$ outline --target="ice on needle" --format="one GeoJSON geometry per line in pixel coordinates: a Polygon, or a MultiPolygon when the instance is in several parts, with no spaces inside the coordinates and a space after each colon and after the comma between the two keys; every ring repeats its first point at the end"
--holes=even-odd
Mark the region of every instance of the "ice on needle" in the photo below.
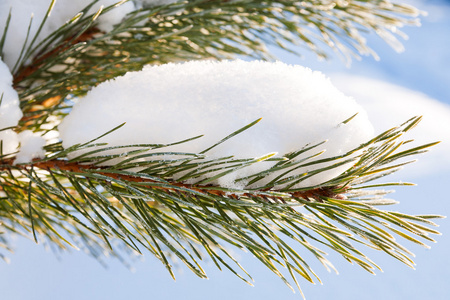
{"type": "MultiPolygon", "coordinates": [[[[298,150],[307,144],[327,140],[321,149],[327,149],[322,158],[343,154],[371,138],[374,131],[363,109],[351,98],[338,91],[323,74],[300,66],[289,65],[279,62],[272,63],[259,61],[248,62],[238,60],[220,62],[200,61],[144,67],[142,71],[130,72],[123,76],[99,85],[78,102],[59,127],[61,137],[65,148],[94,139],[122,123],[127,122],[124,126],[99,140],[111,146],[147,143],[156,144],[167,144],[200,135],[205,137],[179,145],[164,148],[159,152],[176,151],[198,153],[212,145],[222,138],[255,120],[262,117],[262,121],[207,153],[209,157],[222,157],[233,155],[238,158],[258,157],[276,151],[278,156],[298,150]],[[356,117],[347,124],[341,123],[357,113],[356,117]]],[[[220,179],[215,183],[226,187],[243,188],[243,182],[238,185],[233,180],[268,168],[271,163],[264,162],[239,170],[220,179]]],[[[319,184],[340,174],[350,165],[346,165],[307,179],[300,186],[310,186],[319,184]]],[[[314,168],[301,168],[296,173],[308,172],[314,168]]]]}

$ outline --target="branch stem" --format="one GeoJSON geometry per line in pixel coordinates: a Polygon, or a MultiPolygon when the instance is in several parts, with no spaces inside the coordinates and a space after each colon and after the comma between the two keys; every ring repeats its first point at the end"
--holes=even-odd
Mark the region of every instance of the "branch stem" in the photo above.
{"type": "MultiPolygon", "coordinates": [[[[209,196],[229,197],[237,199],[241,197],[261,197],[267,200],[272,200],[278,202],[284,202],[284,198],[280,196],[276,196],[266,195],[268,191],[278,192],[275,190],[266,190],[247,192],[241,192],[243,193],[226,191],[214,185],[203,185],[189,184],[171,181],[168,181],[169,186],[152,185],[152,183],[161,183],[145,177],[139,177],[123,174],[112,173],[107,171],[107,167],[101,167],[94,165],[76,163],[63,160],[48,160],[46,161],[35,161],[27,165],[23,164],[16,166],[22,169],[37,168],[48,171],[55,170],[61,170],[76,173],[83,173],[87,171],[114,179],[128,182],[149,183],[148,187],[170,192],[180,192],[180,188],[189,190],[209,196]]],[[[302,199],[306,201],[312,201],[323,202],[323,199],[329,198],[344,199],[345,197],[343,194],[349,187],[344,188],[337,186],[324,186],[305,190],[288,193],[284,193],[290,198],[298,199],[302,199]],[[339,189],[339,193],[335,192],[339,189]]],[[[0,171],[7,169],[13,165],[13,159],[8,159],[3,161],[0,167],[0,171]]]]}

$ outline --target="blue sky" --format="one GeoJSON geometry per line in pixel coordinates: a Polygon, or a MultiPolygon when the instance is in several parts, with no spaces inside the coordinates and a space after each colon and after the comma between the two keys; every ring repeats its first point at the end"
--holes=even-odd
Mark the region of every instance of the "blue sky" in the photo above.
{"type": "MultiPolygon", "coordinates": [[[[160,263],[151,257],[137,258],[132,264],[135,271],[131,271],[115,260],[107,259],[108,268],[104,268],[92,258],[81,252],[62,253],[59,257],[44,247],[22,238],[14,239],[15,253],[10,255],[11,264],[0,263],[0,298],[5,300],[40,299],[213,299],[301,299],[300,294],[294,294],[276,277],[249,255],[241,254],[241,262],[255,278],[255,287],[248,286],[227,271],[221,272],[206,262],[210,280],[201,280],[181,266],[175,283],[160,263]]],[[[317,62],[312,54],[301,59],[283,53],[280,57],[285,62],[299,64],[322,71],[337,80],[344,74],[380,80],[423,93],[423,99],[433,98],[443,103],[450,104],[450,22],[447,17],[450,12],[449,2],[424,1],[413,3],[429,13],[428,17],[422,18],[422,28],[404,28],[410,39],[404,43],[406,50],[402,55],[396,53],[375,36],[369,41],[381,57],[379,62],[369,58],[354,62],[349,69],[337,58],[327,62],[317,62]]],[[[420,248],[407,242],[403,243],[415,253],[416,271],[381,253],[366,251],[385,271],[374,276],[357,267],[351,265],[336,255],[330,253],[330,258],[341,274],[327,273],[318,263],[315,268],[324,284],[315,286],[303,281],[302,287],[307,299],[410,299],[450,299],[448,280],[450,276],[450,259],[447,252],[450,247],[449,219],[438,220],[443,235],[436,238],[438,242],[429,249],[420,248]]],[[[392,209],[410,213],[435,213],[449,216],[450,204],[447,189],[450,177],[450,170],[448,163],[435,172],[415,172],[415,166],[411,165],[390,180],[414,181],[419,186],[398,188],[393,197],[401,203],[392,209]]],[[[429,112],[431,119],[441,118],[444,128],[433,128],[431,124],[419,134],[435,140],[444,139],[450,114],[446,114],[447,106],[438,113],[429,112]]],[[[435,157],[448,162],[448,145],[444,142],[440,150],[422,156],[418,165],[427,167],[435,157]]],[[[405,107],[420,105],[405,93],[397,99],[404,102],[405,107]]],[[[352,81],[345,88],[352,92],[352,81]]],[[[373,86],[367,85],[368,94],[373,86]]]]}

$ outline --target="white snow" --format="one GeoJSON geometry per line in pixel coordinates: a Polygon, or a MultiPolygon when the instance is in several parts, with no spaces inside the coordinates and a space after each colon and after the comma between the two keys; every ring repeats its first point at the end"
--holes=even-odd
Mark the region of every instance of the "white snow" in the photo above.
{"type": "Polygon", "coordinates": [[[0,97],[1,101],[0,112],[0,129],[8,127],[16,126],[18,122],[22,116],[22,112],[19,107],[19,100],[17,92],[13,89],[12,84],[13,78],[8,68],[2,61],[0,56],[0,97]]]}
{"type": "Polygon", "coordinates": [[[47,141],[38,134],[39,133],[34,133],[30,130],[26,130],[19,133],[18,135],[20,146],[20,150],[15,159],[14,164],[26,163],[31,161],[36,158],[45,158],[45,152],[43,149],[47,141]]]}
{"type": "Polygon", "coordinates": [[[4,130],[0,131],[0,140],[2,144],[2,154],[5,155],[13,153],[17,151],[17,146],[18,148],[19,144],[17,133],[10,129],[6,130],[4,130]]]}
{"type": "MultiPolygon", "coordinates": [[[[8,15],[11,8],[11,19],[4,47],[4,54],[3,61],[12,69],[19,57],[22,47],[26,40],[27,32],[31,17],[33,15],[33,21],[30,30],[30,37],[26,45],[30,45],[31,37],[34,37],[50,5],[51,0],[2,0],[0,3],[0,37],[3,33],[8,15]]],[[[73,17],[81,10],[93,1],[91,0],[57,0],[53,9],[34,45],[35,46],[50,34],[56,30],[73,17]]],[[[113,26],[121,21],[127,14],[135,9],[134,2],[127,2],[100,16],[97,21],[99,29],[107,32],[112,30],[113,26]]],[[[87,13],[92,14],[98,11],[102,6],[105,7],[118,3],[120,0],[99,0],[87,13]]]]}
{"type": "MultiPolygon", "coordinates": [[[[112,146],[145,143],[160,144],[171,143],[204,134],[202,138],[179,145],[162,148],[159,152],[176,151],[198,153],[214,144],[227,135],[261,117],[262,121],[207,153],[211,158],[233,155],[238,158],[259,157],[268,153],[277,152],[279,156],[299,149],[309,143],[319,142],[328,139],[327,143],[316,151],[326,148],[326,153],[321,158],[329,157],[342,154],[358,146],[373,136],[373,129],[363,109],[351,98],[338,91],[323,74],[300,66],[293,66],[279,62],[273,63],[257,61],[247,62],[238,60],[217,62],[209,61],[196,61],[179,64],[168,64],[160,66],[148,66],[139,72],[131,72],[114,80],[102,83],[77,103],[59,127],[61,139],[65,148],[78,143],[84,143],[99,136],[124,122],[125,126],[99,140],[112,146]],[[356,113],[359,113],[350,123],[338,125],[356,113]]],[[[272,163],[264,162],[242,169],[216,182],[218,185],[240,188],[234,184],[234,179],[268,168],[272,163]]],[[[301,186],[312,186],[333,178],[350,166],[346,166],[332,170],[304,181],[301,186]]],[[[295,174],[300,174],[314,169],[301,168],[295,174]]]]}
{"type": "MultiPolygon", "coordinates": [[[[19,101],[17,92],[13,89],[12,84],[13,78],[7,66],[2,61],[0,56],[0,97],[1,101],[0,110],[0,130],[5,128],[17,126],[18,122],[21,118],[23,114],[19,107],[19,101]]],[[[17,134],[11,129],[9,129],[0,131],[0,139],[2,142],[2,154],[9,154],[15,152],[18,145],[18,141],[17,134]]]]}
{"type": "MultiPolygon", "coordinates": [[[[42,158],[46,155],[43,147],[46,143],[45,139],[29,130],[26,130],[18,134],[12,129],[9,129],[0,131],[0,140],[2,144],[2,154],[4,155],[16,152],[20,142],[20,150],[16,158],[15,163],[22,163],[31,161],[34,158],[42,158]]],[[[18,104],[20,104],[17,92],[13,89],[12,84],[13,78],[7,66],[0,60],[0,98],[2,99],[0,109],[0,129],[17,126],[19,121],[23,115],[18,104]]]]}

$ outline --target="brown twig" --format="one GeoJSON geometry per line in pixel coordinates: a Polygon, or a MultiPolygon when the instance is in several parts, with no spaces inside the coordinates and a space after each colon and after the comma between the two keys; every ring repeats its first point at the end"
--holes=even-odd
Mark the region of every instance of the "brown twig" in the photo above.
{"type": "MultiPolygon", "coordinates": [[[[285,203],[283,197],[266,195],[266,191],[251,193],[232,193],[218,189],[214,189],[213,185],[202,186],[193,184],[189,184],[171,181],[169,186],[152,185],[152,183],[161,183],[147,178],[130,176],[130,175],[111,173],[106,171],[106,167],[102,167],[86,164],[82,164],[60,160],[50,160],[48,161],[35,161],[28,165],[21,165],[18,167],[25,169],[32,167],[50,171],[53,170],[62,170],[75,173],[81,173],[88,171],[115,179],[131,182],[148,183],[148,187],[161,190],[175,192],[180,192],[179,188],[183,188],[204,194],[223,197],[230,197],[236,199],[243,197],[260,197],[268,202],[272,201],[285,203]]],[[[331,186],[329,187],[321,187],[308,190],[289,193],[293,198],[306,200],[310,202],[315,201],[323,203],[325,198],[345,199],[345,189],[337,186],[331,186]],[[337,189],[341,192],[336,193],[337,189]]],[[[0,170],[6,169],[13,164],[14,159],[8,159],[1,162],[0,170]]]]}

